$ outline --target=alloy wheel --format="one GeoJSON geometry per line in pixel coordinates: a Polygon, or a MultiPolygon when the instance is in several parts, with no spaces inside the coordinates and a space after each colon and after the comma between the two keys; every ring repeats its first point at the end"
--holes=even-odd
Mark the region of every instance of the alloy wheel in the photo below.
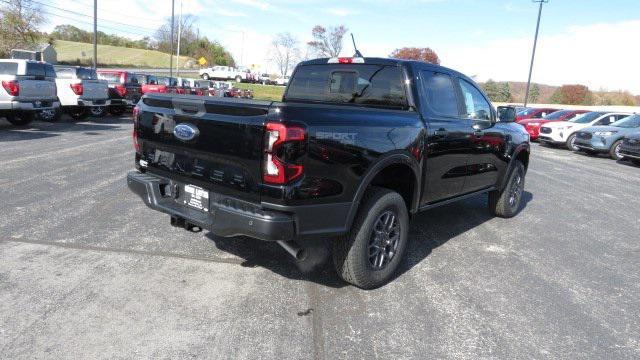
{"type": "Polygon", "coordinates": [[[369,265],[375,270],[380,270],[384,268],[389,264],[396,254],[400,238],[400,228],[397,214],[391,210],[387,210],[379,216],[375,223],[368,245],[368,255],[369,265]]]}

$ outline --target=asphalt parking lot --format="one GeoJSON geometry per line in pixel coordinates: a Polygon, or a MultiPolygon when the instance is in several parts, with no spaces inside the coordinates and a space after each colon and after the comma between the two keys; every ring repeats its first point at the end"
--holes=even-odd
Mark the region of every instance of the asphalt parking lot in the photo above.
{"type": "Polygon", "coordinates": [[[221,239],[205,233],[193,234],[170,226],[168,217],[146,208],[126,187],[125,173],[133,167],[130,119],[109,117],[82,122],[34,123],[30,129],[17,129],[0,119],[0,345],[1,358],[247,358],[308,359],[359,358],[549,358],[640,358],[640,167],[534,145],[526,185],[526,206],[516,218],[508,220],[489,217],[484,196],[419,214],[412,224],[408,256],[396,281],[374,291],[364,291],[341,283],[329,266],[319,265],[315,271],[302,271],[279,245],[243,238],[221,239]]]}

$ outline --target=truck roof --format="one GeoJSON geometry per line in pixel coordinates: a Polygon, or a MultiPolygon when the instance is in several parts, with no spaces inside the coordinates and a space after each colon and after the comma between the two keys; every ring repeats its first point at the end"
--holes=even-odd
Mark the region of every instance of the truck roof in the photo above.
{"type": "MultiPolygon", "coordinates": [[[[411,60],[391,58],[368,57],[364,57],[364,64],[378,65],[397,66],[427,67],[437,71],[438,70],[457,75],[457,76],[469,79],[469,77],[455,70],[443,66],[422,61],[411,60]]],[[[301,62],[298,65],[321,65],[328,64],[330,58],[319,58],[301,62]]]]}

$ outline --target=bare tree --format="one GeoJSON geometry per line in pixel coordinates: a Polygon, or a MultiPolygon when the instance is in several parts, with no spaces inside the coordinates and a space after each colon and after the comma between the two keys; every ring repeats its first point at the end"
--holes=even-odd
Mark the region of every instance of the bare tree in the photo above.
{"type": "Polygon", "coordinates": [[[318,25],[316,25],[312,30],[312,36],[314,40],[307,43],[316,53],[318,56],[325,57],[337,57],[341,52],[343,45],[343,38],[348,30],[344,25],[328,28],[318,25]]]}
{"type": "Polygon", "coordinates": [[[30,0],[8,0],[2,2],[2,6],[0,9],[0,40],[0,54],[6,56],[14,48],[27,46],[35,43],[40,40],[41,34],[37,28],[45,22],[42,14],[40,5],[35,3],[30,0]]]}
{"type": "Polygon", "coordinates": [[[292,68],[298,60],[300,56],[299,41],[289,33],[281,33],[277,35],[272,42],[270,52],[271,58],[270,60],[278,67],[279,73],[283,76],[287,75],[290,68],[292,68]]]}

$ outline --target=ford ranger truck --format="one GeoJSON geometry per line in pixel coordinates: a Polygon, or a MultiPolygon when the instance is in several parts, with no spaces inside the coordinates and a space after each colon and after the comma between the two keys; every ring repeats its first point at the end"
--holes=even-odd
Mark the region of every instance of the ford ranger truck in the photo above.
{"type": "Polygon", "coordinates": [[[11,59],[0,59],[0,113],[0,118],[4,117],[12,124],[18,126],[24,126],[30,123],[38,112],[44,110],[53,110],[59,108],[60,104],[56,95],[55,72],[53,66],[47,63],[29,60],[11,59]]]}
{"type": "Polygon", "coordinates": [[[66,112],[74,119],[78,120],[83,119],[91,115],[101,116],[105,111],[106,107],[110,104],[107,81],[102,80],[98,80],[97,75],[95,70],[91,68],[75,66],[54,66],[56,73],[56,79],[57,95],[60,102],[60,108],[56,110],[42,110],[41,115],[42,120],[55,121],[59,120],[61,113],[66,112]]]}
{"type": "Polygon", "coordinates": [[[473,80],[454,70],[422,62],[391,59],[355,57],[310,60],[297,65],[281,102],[160,94],[146,94],[134,111],[135,170],[127,174],[128,187],[151,208],[170,215],[171,224],[193,231],[207,230],[222,237],[242,235],[265,241],[275,241],[298,259],[304,259],[307,251],[300,245],[309,237],[323,238],[332,244],[334,268],[342,279],[361,288],[374,288],[389,282],[401,262],[408,242],[410,218],[418,212],[472,196],[488,193],[489,207],[495,215],[507,218],[516,215],[520,209],[530,151],[529,138],[523,127],[515,123],[515,107],[499,107],[497,111],[473,80]]]}

